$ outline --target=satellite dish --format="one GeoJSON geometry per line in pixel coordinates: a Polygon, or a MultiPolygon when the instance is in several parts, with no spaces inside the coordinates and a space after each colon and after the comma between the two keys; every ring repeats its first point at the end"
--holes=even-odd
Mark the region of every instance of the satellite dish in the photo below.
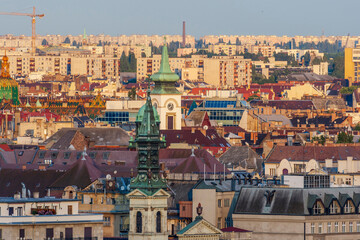
{"type": "Polygon", "coordinates": [[[127,190],[130,191],[130,185],[127,185],[127,190]]]}
{"type": "Polygon", "coordinates": [[[208,128],[207,124],[206,126],[205,124],[203,127],[204,130],[207,130],[208,128]]]}
{"type": "Polygon", "coordinates": [[[121,186],[121,190],[124,191],[125,189],[125,187],[123,186],[121,186]]]}
{"type": "Polygon", "coordinates": [[[107,174],[106,177],[107,180],[111,180],[111,178],[112,178],[110,174],[107,174]]]}
{"type": "Polygon", "coordinates": [[[115,169],[114,174],[117,174],[117,170],[116,171],[115,169]]]}

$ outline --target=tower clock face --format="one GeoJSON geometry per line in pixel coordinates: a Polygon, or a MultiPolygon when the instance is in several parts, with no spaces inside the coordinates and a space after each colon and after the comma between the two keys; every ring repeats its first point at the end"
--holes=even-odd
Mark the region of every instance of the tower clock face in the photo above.
{"type": "Polygon", "coordinates": [[[167,106],[168,110],[172,111],[174,108],[174,104],[173,103],[169,103],[167,106]]]}

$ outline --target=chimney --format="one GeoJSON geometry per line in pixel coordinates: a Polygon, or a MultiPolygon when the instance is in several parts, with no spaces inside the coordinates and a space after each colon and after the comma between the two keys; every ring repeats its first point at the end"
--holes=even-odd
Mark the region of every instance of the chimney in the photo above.
{"type": "Polygon", "coordinates": [[[21,198],[21,194],[19,193],[15,193],[14,195],[14,199],[20,199],[21,198]]]}
{"type": "Polygon", "coordinates": [[[39,198],[39,192],[33,192],[33,198],[39,198]]]}
{"type": "Polygon", "coordinates": [[[185,21],[183,21],[183,26],[182,41],[182,47],[185,48],[186,42],[186,38],[185,25],[185,21]]]}

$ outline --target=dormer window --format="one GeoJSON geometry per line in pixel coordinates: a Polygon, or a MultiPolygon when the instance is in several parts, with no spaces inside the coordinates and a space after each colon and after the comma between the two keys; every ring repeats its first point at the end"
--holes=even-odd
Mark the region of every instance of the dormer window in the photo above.
{"type": "Polygon", "coordinates": [[[330,210],[329,213],[332,214],[339,214],[340,212],[340,208],[338,202],[334,200],[330,205],[329,210],[330,210]]]}
{"type": "Polygon", "coordinates": [[[352,201],[351,200],[347,200],[347,201],[344,206],[344,213],[354,213],[355,211],[354,205],[352,201]]]}
{"type": "Polygon", "coordinates": [[[318,200],[318,202],[317,200],[313,207],[313,215],[319,215],[324,213],[324,208],[322,203],[320,203],[322,202],[318,200]]]}

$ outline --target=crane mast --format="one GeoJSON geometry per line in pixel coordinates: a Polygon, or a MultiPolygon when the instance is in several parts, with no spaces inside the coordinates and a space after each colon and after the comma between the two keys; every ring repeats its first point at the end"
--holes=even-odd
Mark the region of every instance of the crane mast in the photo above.
{"type": "Polygon", "coordinates": [[[7,15],[22,16],[26,16],[31,17],[32,29],[32,35],[31,50],[31,54],[34,55],[35,55],[36,49],[36,17],[41,18],[45,16],[44,14],[36,14],[36,10],[34,5],[33,10],[33,12],[31,13],[26,13],[8,12],[0,12],[0,15],[7,15]]]}

